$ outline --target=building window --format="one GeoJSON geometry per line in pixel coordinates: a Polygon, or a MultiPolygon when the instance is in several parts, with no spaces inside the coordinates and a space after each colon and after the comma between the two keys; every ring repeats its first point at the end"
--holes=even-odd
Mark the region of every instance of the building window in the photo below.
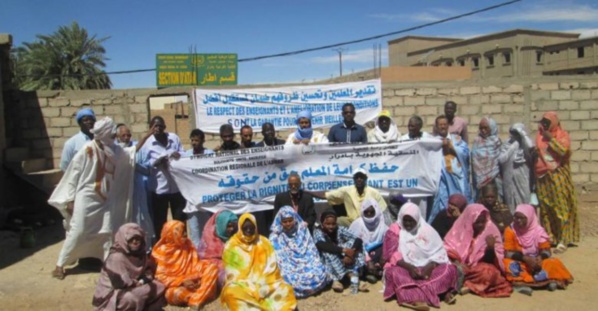
{"type": "Polygon", "coordinates": [[[473,66],[474,68],[478,68],[479,66],[479,59],[478,57],[474,57],[472,58],[473,62],[473,66]]]}
{"type": "Polygon", "coordinates": [[[585,51],[584,47],[578,47],[577,50],[577,57],[580,58],[584,58],[585,51]]]}
{"type": "Polygon", "coordinates": [[[466,60],[462,59],[458,61],[460,66],[463,67],[465,66],[465,61],[466,60]]]}
{"type": "Polygon", "coordinates": [[[485,58],[487,58],[488,66],[494,66],[494,56],[492,55],[490,55],[485,58]]]}
{"type": "Polygon", "coordinates": [[[511,53],[509,52],[504,52],[503,55],[504,59],[504,63],[506,64],[510,64],[511,62],[511,53]]]}
{"type": "MultiPolygon", "coordinates": [[[[543,53],[542,51],[536,51],[536,62],[538,63],[542,63],[542,59],[543,53]]],[[[552,55],[552,52],[551,53],[552,55]]]]}

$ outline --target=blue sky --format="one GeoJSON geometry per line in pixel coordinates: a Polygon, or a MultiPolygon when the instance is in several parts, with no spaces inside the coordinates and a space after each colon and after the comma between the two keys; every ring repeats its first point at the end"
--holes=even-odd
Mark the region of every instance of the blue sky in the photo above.
{"type": "MultiPolygon", "coordinates": [[[[0,5],[0,32],[13,34],[14,45],[34,41],[37,34],[50,34],[60,26],[76,21],[97,37],[111,37],[104,43],[108,58],[106,70],[111,71],[154,68],[156,53],[188,53],[190,46],[195,46],[198,53],[237,53],[239,58],[244,58],[290,51],[341,42],[391,32],[499,3],[504,1],[429,0],[419,1],[377,0],[359,1],[294,0],[210,1],[189,0],[185,1],[142,1],[34,0],[1,0],[0,5]]],[[[584,36],[598,36],[598,0],[526,0],[516,4],[472,17],[415,31],[410,35],[469,37],[516,28],[562,31],[579,31],[584,36]]],[[[327,50],[286,57],[239,63],[239,84],[306,82],[339,75],[338,52],[327,50]]],[[[387,41],[404,35],[399,35],[344,47],[343,66],[344,74],[373,67],[373,44],[383,44],[383,64],[387,63],[387,41]]],[[[155,72],[111,76],[114,88],[155,87],[155,72]]]]}

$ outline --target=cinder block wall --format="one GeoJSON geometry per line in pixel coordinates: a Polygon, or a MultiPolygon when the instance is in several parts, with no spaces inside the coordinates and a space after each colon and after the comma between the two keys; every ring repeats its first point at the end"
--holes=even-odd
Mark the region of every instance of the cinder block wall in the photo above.
{"type": "MultiPolygon", "coordinates": [[[[506,80],[421,83],[383,83],[383,106],[391,111],[401,132],[406,134],[408,118],[417,113],[424,119],[424,130],[431,131],[436,116],[442,114],[445,101],[452,100],[458,104],[457,114],[469,121],[470,142],[475,137],[480,119],[488,114],[498,122],[501,138],[507,139],[509,126],[516,122],[525,122],[535,138],[537,123],[545,111],[557,110],[563,128],[571,134],[573,155],[571,165],[574,181],[580,185],[598,185],[598,79],[586,76],[565,77],[543,77],[531,79],[510,79],[506,80]]],[[[188,148],[190,130],[195,127],[195,118],[191,104],[166,105],[163,111],[149,111],[149,96],[184,94],[192,95],[192,88],[175,88],[162,90],[150,89],[87,91],[48,91],[32,93],[21,93],[18,99],[19,111],[13,117],[19,118],[18,126],[10,133],[7,129],[7,134],[18,138],[19,144],[30,148],[34,156],[46,158],[48,163],[57,168],[64,142],[79,130],[73,116],[81,106],[88,104],[93,108],[98,116],[109,116],[119,123],[126,123],[131,127],[134,137],[138,140],[148,129],[147,123],[151,116],[161,114],[173,123],[167,129],[177,133],[188,148]],[[174,115],[188,113],[189,119],[176,119],[174,115]]],[[[211,149],[219,144],[219,138],[209,133],[206,137],[206,146],[211,149]]],[[[261,128],[254,128],[254,140],[261,140],[261,128]]],[[[290,131],[280,131],[278,137],[285,139],[290,131]]],[[[246,87],[266,87],[262,85],[246,87]]]]}

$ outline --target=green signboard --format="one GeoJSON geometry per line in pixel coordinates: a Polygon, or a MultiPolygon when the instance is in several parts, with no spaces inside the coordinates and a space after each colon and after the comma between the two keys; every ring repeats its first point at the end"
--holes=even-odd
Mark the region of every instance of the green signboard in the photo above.
{"type": "Polygon", "coordinates": [[[238,80],[237,54],[156,54],[156,77],[157,87],[192,86],[223,85],[236,85],[238,80]]]}

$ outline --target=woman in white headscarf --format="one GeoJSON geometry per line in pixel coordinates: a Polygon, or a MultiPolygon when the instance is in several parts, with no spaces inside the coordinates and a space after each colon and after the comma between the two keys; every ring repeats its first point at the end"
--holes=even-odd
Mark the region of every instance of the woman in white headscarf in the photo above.
{"type": "Polygon", "coordinates": [[[131,204],[135,159],[135,152],[151,134],[151,130],[137,147],[123,148],[114,143],[113,135],[114,123],[111,118],[107,117],[95,123],[93,128],[94,140],[87,143],[76,154],[50,198],[48,203],[58,209],[65,219],[66,237],[52,276],[62,280],[65,276],[64,266],[75,263],[79,258],[97,258],[102,260],[106,257],[111,246],[111,235],[123,224],[131,221],[131,204]]]}
{"type": "Polygon", "coordinates": [[[385,235],[389,227],[385,224],[383,214],[376,200],[367,197],[362,203],[361,208],[361,216],[352,223],[349,229],[354,235],[362,240],[364,249],[366,254],[367,280],[374,284],[382,275],[382,268],[384,263],[382,259],[382,246],[385,235]]]}
{"type": "Polygon", "coordinates": [[[390,112],[387,110],[382,110],[379,114],[376,120],[376,124],[375,128],[368,132],[368,143],[374,143],[391,142],[399,140],[401,134],[398,129],[394,121],[392,120],[390,112]]]}
{"type": "MultiPolygon", "coordinates": [[[[409,201],[401,208],[397,222],[399,222],[400,232],[394,246],[395,252],[391,257],[398,259],[395,266],[388,266],[385,270],[385,280],[384,299],[390,299],[395,295],[399,305],[416,310],[428,310],[430,306],[439,307],[440,303],[439,295],[445,294],[444,300],[448,303],[455,302],[455,297],[458,274],[456,267],[450,263],[442,240],[436,231],[421,217],[419,207],[409,201]]],[[[387,238],[385,248],[390,248],[390,242],[387,238]]]]}
{"type": "Polygon", "coordinates": [[[307,145],[311,143],[328,143],[329,141],[326,135],[318,131],[314,131],[312,127],[311,121],[312,117],[311,112],[307,110],[303,110],[297,114],[296,120],[297,126],[297,130],[289,135],[286,141],[286,145],[293,144],[303,144],[307,145]]]}

